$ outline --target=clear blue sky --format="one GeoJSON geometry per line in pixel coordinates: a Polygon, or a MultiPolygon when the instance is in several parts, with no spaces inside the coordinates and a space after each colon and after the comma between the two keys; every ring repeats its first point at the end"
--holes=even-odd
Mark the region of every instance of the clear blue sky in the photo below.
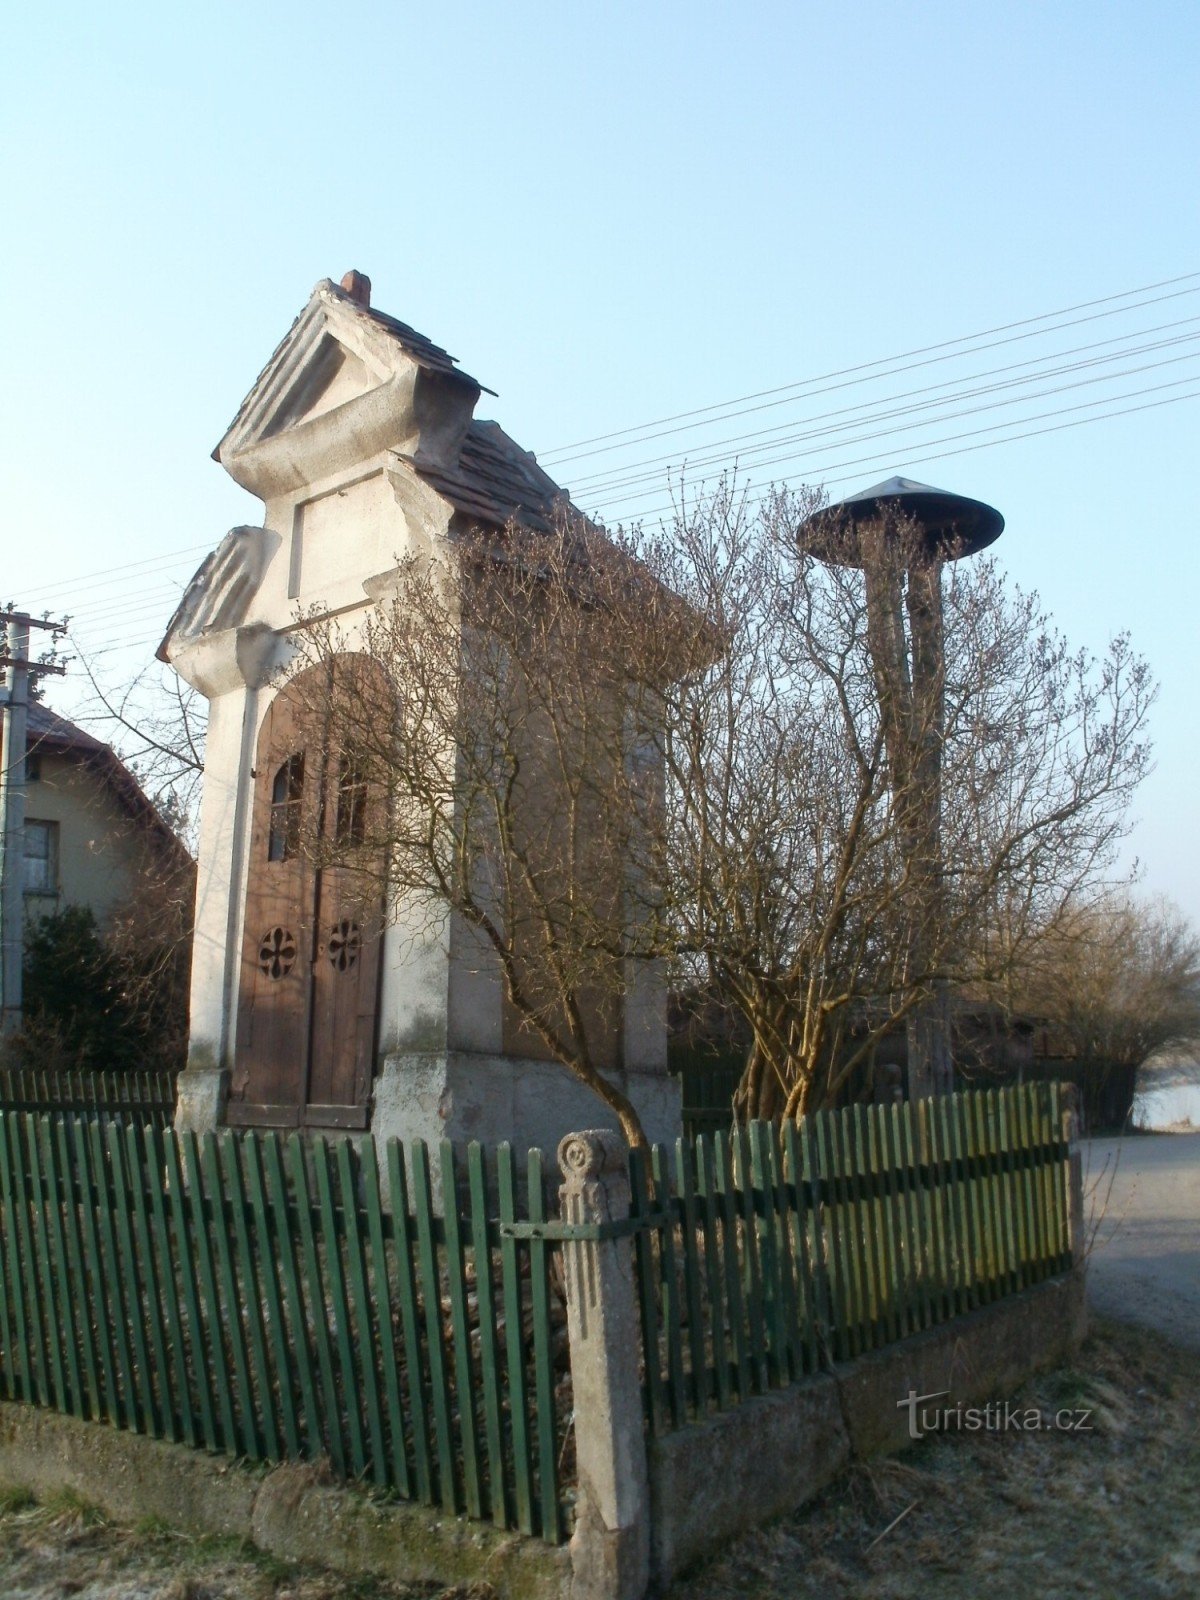
{"type": "MultiPolygon", "coordinates": [[[[78,613],[86,643],[135,642],[112,666],[147,657],[198,554],[257,511],[208,454],[314,282],[357,266],[373,277],[375,301],[447,346],[498,398],[479,407],[540,455],[576,440],[1199,270],[1200,10],[1194,3],[924,4],[638,4],[249,4],[21,7],[6,23],[0,102],[6,148],[3,377],[4,598],[78,613]],[[81,576],[162,557],[99,588],[81,576]]],[[[1136,843],[1148,880],[1200,920],[1196,835],[1200,701],[1196,674],[1198,399],[915,466],[919,439],[899,434],[891,455],[837,486],[838,494],[897,470],[992,501],[1009,522],[998,551],[1021,584],[1037,588],[1072,641],[1099,646],[1127,627],[1163,682],[1154,725],[1159,767],[1141,795],[1136,843]]],[[[1190,294],[1061,344],[1200,315],[1200,294],[1190,294]]],[[[1200,390],[1195,356],[1111,387],[1179,383],[1160,397],[1200,390]]],[[[1084,389],[1030,409],[1089,400],[1084,389]]]]}

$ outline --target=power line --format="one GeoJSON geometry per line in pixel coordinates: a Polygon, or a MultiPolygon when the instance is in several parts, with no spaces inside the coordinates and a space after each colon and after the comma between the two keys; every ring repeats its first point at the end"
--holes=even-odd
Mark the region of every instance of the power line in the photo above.
{"type": "MultiPolygon", "coordinates": [[[[690,461],[689,466],[702,467],[752,456],[781,446],[804,442],[877,422],[889,422],[921,412],[938,412],[873,433],[860,434],[842,442],[851,443],[899,434],[1000,407],[1020,405],[1047,396],[1101,383],[1113,383],[1145,371],[1200,358],[1200,349],[1186,353],[1036,390],[1031,384],[1054,374],[1049,373],[982,386],[974,390],[887,411],[880,409],[842,421],[753,443],[750,435],[741,451],[718,450],[690,461]],[[991,395],[1016,386],[1017,392],[985,404],[937,411],[965,399],[991,395]]],[[[577,494],[600,495],[635,486],[662,477],[662,466],[640,472],[631,467],[630,475],[587,485],[577,494]]],[[[1200,341],[1200,333],[1145,347],[1147,351],[1200,341]]],[[[1064,374],[1089,369],[1109,357],[1071,364],[1059,370],[1064,374]]],[[[784,454],[758,465],[768,465],[793,458],[784,454]]],[[[842,414],[833,412],[822,415],[830,417],[842,414]]],[[[809,421],[822,420],[819,414],[809,421]]],[[[862,406],[849,409],[862,412],[862,406]]]]}
{"type": "MultiPolygon", "coordinates": [[[[611,440],[644,434],[649,429],[692,418],[726,410],[731,407],[809,387],[813,384],[892,366],[896,363],[940,351],[952,351],[954,346],[967,344],[1018,328],[1032,328],[1034,324],[1050,321],[1081,311],[1146,294],[1154,290],[1200,279],[1200,272],[1193,272],[1134,289],[1073,305],[1051,312],[997,326],[884,358],[832,371],[802,380],[653,420],[645,423],[580,440],[544,453],[542,460],[552,457],[577,458],[567,457],[566,452],[611,440]]],[[[1060,325],[1068,327],[1141,308],[1140,306],[1120,308],[1060,325]]],[[[1197,292],[1191,289],[1141,302],[1149,305],[1197,292]]],[[[932,364],[924,361],[913,361],[915,366],[932,364]]],[[[995,341],[1001,344],[1017,341],[1008,339],[995,341]]],[[[937,358],[941,360],[954,359],[952,355],[937,358]]],[[[1036,332],[1019,337],[1037,337],[1036,332]]],[[[969,355],[973,350],[958,352],[969,355]]],[[[994,348],[990,345],[975,348],[994,348]]],[[[911,370],[906,367],[897,370],[911,370]]]]}
{"type": "MultiPolygon", "coordinates": [[[[840,369],[785,385],[664,417],[648,422],[585,439],[544,452],[540,458],[543,463],[555,456],[564,463],[573,459],[586,459],[585,455],[570,456],[569,451],[583,451],[586,446],[604,444],[610,449],[625,449],[665,434],[648,431],[659,428],[677,433],[708,426],[728,418],[791,403],[839,388],[874,382],[920,367],[929,366],[1003,345],[1058,332],[1107,317],[1116,316],[1200,292],[1200,286],[1138,300],[1139,296],[1149,296],[1159,289],[1173,290],[1175,285],[1192,283],[1200,277],[1200,271],[1176,276],[1137,288],[1068,306],[1058,310],[981,330],[977,332],[876,360],[840,369]],[[1009,338],[1000,338],[987,345],[979,342],[994,335],[1007,334],[1020,329],[1029,330],[1009,338]],[[686,422],[692,418],[707,418],[707,422],[693,422],[682,428],[666,428],[667,423],[686,422]],[[1093,315],[1074,317],[1076,312],[1091,312],[1097,307],[1111,307],[1093,315]],[[762,400],[767,404],[749,407],[748,402],[762,400]],[[815,385],[829,383],[829,389],[816,389],[815,385]],[[607,444],[613,440],[625,440],[624,444],[607,444]],[[847,382],[830,383],[836,379],[847,379],[847,382]],[[743,406],[748,409],[739,411],[732,408],[743,406]],[[1135,304],[1116,304],[1136,300],[1135,304]],[[932,357],[927,360],[912,359],[919,357],[932,357]],[[1072,321],[1061,321],[1067,317],[1073,317],[1072,321]],[[1040,324],[1054,324],[1045,328],[1040,324]]],[[[61,579],[31,591],[31,598],[41,600],[90,582],[94,588],[108,588],[123,581],[126,575],[137,571],[148,577],[154,572],[168,573],[171,568],[191,556],[207,554],[211,545],[201,544],[115,566],[110,566],[72,578],[61,579]]],[[[1187,318],[1084,345],[1021,363],[1014,363],[939,384],[926,386],[930,390],[952,387],[1023,366],[1033,366],[1071,354],[1079,354],[1091,349],[1142,337],[1146,334],[1184,325],[1198,319],[1187,318]]],[[[622,476],[652,463],[643,461],[631,463],[585,481],[599,485],[612,477],[620,480],[622,476]]],[[[101,615],[114,614],[126,610],[128,601],[153,592],[148,589],[138,589],[101,615]]],[[[868,411],[887,403],[887,399],[844,408],[843,411],[868,411]]],[[[797,425],[791,422],[774,429],[760,430],[758,437],[784,432],[797,425]]],[[[914,389],[888,398],[905,399],[924,393],[923,389],[914,389]]],[[[82,614],[97,614],[85,600],[79,609],[82,614]]],[[[840,414],[829,411],[807,421],[822,420],[840,414]]],[[[961,394],[946,397],[946,404],[968,396],[961,394]]],[[[751,443],[757,435],[751,433],[738,442],[751,443]]],[[[930,422],[949,420],[952,413],[946,413],[930,422]]],[[[711,441],[704,448],[715,451],[720,445],[711,441]]],[[[665,455],[656,459],[662,464],[675,459],[665,455]]],[[[1006,427],[1019,426],[1022,419],[1013,419],[1006,427]]],[[[921,460],[941,460],[941,456],[923,456],[921,460]]],[[[602,450],[589,451],[586,455],[607,453],[602,450]]],[[[1019,434],[1016,438],[1030,437],[1030,434],[1019,434]]],[[[1114,380],[1123,374],[1112,374],[1114,380]]],[[[1086,419],[1096,422],[1104,418],[1086,419]]],[[[991,444],[1006,442],[1002,439],[991,444]]]]}
{"type": "MultiPolygon", "coordinates": [[[[1190,317],[1108,339],[993,368],[815,414],[803,419],[803,424],[856,413],[875,411],[889,403],[948,390],[958,391],[904,410],[914,410],[953,402],[1002,388],[1033,384],[1040,379],[1109,362],[1114,362],[1200,337],[1195,333],[1135,346],[1128,342],[1149,333],[1166,331],[1200,322],[1200,317],[1190,317]],[[1084,355],[1115,343],[1125,346],[1120,350],[1032,373],[974,390],[964,389],[960,386],[1028,367],[1042,367],[1063,357],[1084,355]]],[[[597,488],[639,468],[672,463],[680,459],[677,451],[616,467],[577,482],[575,492],[594,492],[597,488]]],[[[796,419],[773,427],[706,443],[705,450],[735,447],[795,430],[800,423],[796,419]]]]}
{"type": "MultiPolygon", "coordinates": [[[[904,459],[904,466],[911,467],[1046,434],[1098,423],[1118,417],[1172,405],[1200,397],[1200,388],[1192,392],[1050,426],[1025,431],[967,446],[904,459]]],[[[888,452],[879,452],[853,461],[831,462],[804,474],[795,473],[778,480],[752,497],[750,503],[759,503],[775,488],[799,479],[828,486],[861,478],[864,464],[886,464],[894,459],[888,452]],[[860,469],[837,478],[828,474],[847,466],[854,466],[860,469]]],[[[627,521],[671,511],[673,503],[669,497],[667,502],[648,505],[626,514],[627,521]]],[[[1024,421],[1034,419],[1014,419],[1008,423],[995,425],[1000,428],[1018,427],[1024,421]]],[[[995,431],[991,427],[949,437],[954,438],[970,437],[974,433],[995,431]]],[[[1079,407],[1059,409],[1044,415],[1059,416],[1079,407]]],[[[1108,404],[1125,397],[1115,396],[1092,404],[1108,404]]],[[[1175,387],[1169,385],[1153,386],[1157,389],[1175,387]]],[[[1137,393],[1155,392],[1149,389],[1137,393]]],[[[926,441],[931,444],[946,441],[926,441]]],[[[1183,379],[1181,383],[1195,380],[1183,379]]]]}
{"type": "MultiPolygon", "coordinates": [[[[1200,358],[1200,350],[1160,362],[1150,363],[1119,373],[1063,385],[920,419],[916,421],[852,435],[836,441],[827,439],[826,435],[839,429],[817,429],[788,440],[773,441],[757,448],[761,450],[781,445],[799,444],[814,439],[831,448],[838,449],[876,440],[892,440],[903,434],[986,412],[1070,391],[1097,383],[1106,382],[1200,358]]],[[[744,461],[744,455],[736,453],[724,453],[685,463],[689,469],[729,466],[744,461]]],[[[789,451],[752,462],[756,468],[765,468],[788,463],[818,453],[815,449],[789,451]]],[[[1016,417],[998,427],[1015,426],[1027,420],[1033,420],[1050,413],[1035,413],[1030,417],[1016,417]]],[[[645,483],[647,478],[661,479],[662,473],[653,473],[630,481],[629,488],[645,483]]],[[[1126,396],[1119,395],[1105,397],[1090,403],[1097,406],[1126,396]]]]}
{"type": "Polygon", "coordinates": [[[190,556],[208,553],[213,547],[209,544],[201,544],[115,566],[110,565],[97,571],[62,580],[31,590],[32,594],[39,598],[98,579],[102,581],[95,587],[107,587],[110,583],[120,581],[119,575],[128,573],[144,568],[159,566],[166,568],[190,556]]]}

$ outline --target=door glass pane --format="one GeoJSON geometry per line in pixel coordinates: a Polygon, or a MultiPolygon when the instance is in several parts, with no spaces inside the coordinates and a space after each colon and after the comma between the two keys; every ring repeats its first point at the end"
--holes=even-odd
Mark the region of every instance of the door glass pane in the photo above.
{"type": "Polygon", "coordinates": [[[273,862],[288,860],[298,854],[304,778],[304,756],[302,752],[290,755],[278,768],[272,783],[268,859],[273,862]]]}

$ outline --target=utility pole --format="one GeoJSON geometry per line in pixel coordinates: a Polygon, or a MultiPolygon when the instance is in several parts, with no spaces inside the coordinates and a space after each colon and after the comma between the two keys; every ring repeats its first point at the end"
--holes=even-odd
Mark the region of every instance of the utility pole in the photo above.
{"type": "Polygon", "coordinates": [[[24,843],[27,717],[31,677],[43,673],[63,674],[62,665],[31,662],[29,655],[30,629],[44,629],[56,635],[64,631],[65,624],[47,622],[10,609],[7,614],[5,648],[0,660],[6,678],[0,693],[2,712],[2,739],[0,743],[0,1038],[20,1030],[22,1015],[22,972],[24,937],[24,843]]]}

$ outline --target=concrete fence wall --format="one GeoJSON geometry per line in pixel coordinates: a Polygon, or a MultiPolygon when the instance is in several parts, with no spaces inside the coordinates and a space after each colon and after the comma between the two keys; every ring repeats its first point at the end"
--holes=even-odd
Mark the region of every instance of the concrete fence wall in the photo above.
{"type": "Polygon", "coordinates": [[[797,1383],[657,1438],[647,1434],[636,1352],[640,1334],[631,1236],[618,1228],[631,1209],[625,1148],[608,1132],[574,1133],[560,1145],[562,1217],[572,1225],[591,1224],[606,1237],[566,1244],[566,1277],[578,1464],[578,1516],[570,1547],[573,1577],[570,1600],[640,1600],[739,1533],[803,1504],[854,1458],[901,1447],[910,1439],[911,1396],[944,1396],[947,1407],[1004,1400],[1033,1372],[1058,1364],[1078,1348],[1086,1330],[1081,1161],[1073,1147],[1069,1163],[1072,1266],[1068,1272],[797,1383]]]}
{"type": "Polygon", "coordinates": [[[1073,1145],[1068,1158],[1071,1264],[1068,1270],[918,1333],[666,1432],[647,1428],[640,1357],[642,1346],[628,1152],[615,1133],[598,1129],[569,1135],[559,1146],[561,1222],[544,1226],[544,1236],[560,1240],[566,1293],[577,1471],[576,1525],[567,1550],[413,1505],[389,1506],[348,1489],[328,1487],[308,1465],[253,1471],[188,1449],[22,1404],[0,1404],[0,1481],[25,1482],[40,1492],[67,1485],[123,1516],[165,1515],[190,1527],[241,1531],[274,1551],[401,1578],[452,1581],[486,1577],[504,1596],[572,1600],[641,1600],[750,1527],[793,1509],[824,1487],[851,1460],[907,1444],[913,1397],[943,1397],[947,1407],[1005,1400],[1031,1373],[1069,1358],[1085,1333],[1081,1160],[1073,1145]]]}

